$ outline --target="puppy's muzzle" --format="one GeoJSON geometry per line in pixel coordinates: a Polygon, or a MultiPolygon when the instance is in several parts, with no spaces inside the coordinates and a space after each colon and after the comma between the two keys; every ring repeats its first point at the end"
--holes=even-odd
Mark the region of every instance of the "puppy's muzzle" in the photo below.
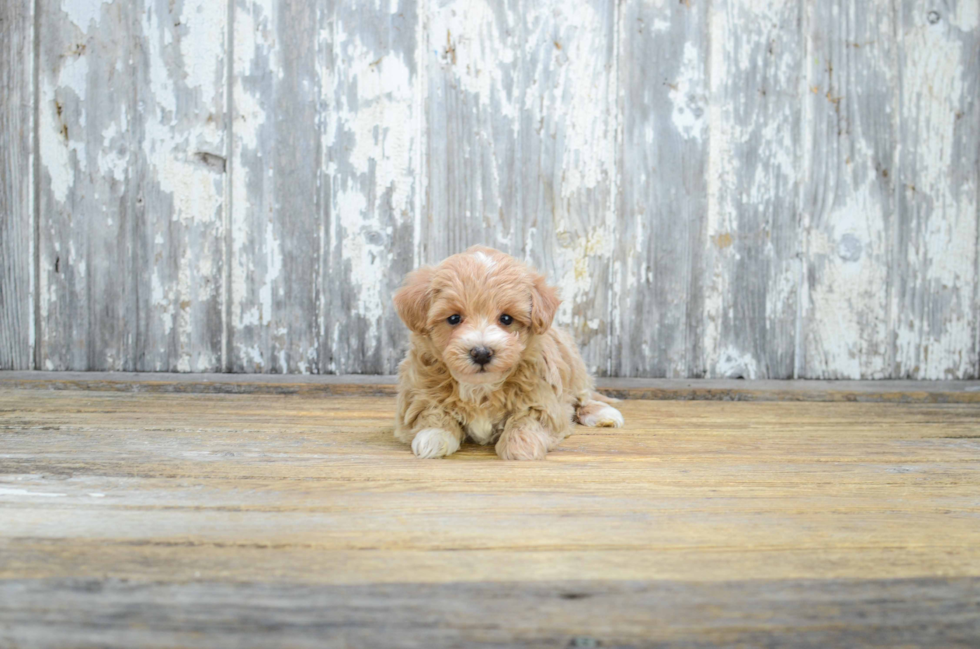
{"type": "Polygon", "coordinates": [[[471,348],[469,352],[470,357],[474,363],[482,367],[490,363],[493,355],[493,350],[483,346],[471,348]]]}

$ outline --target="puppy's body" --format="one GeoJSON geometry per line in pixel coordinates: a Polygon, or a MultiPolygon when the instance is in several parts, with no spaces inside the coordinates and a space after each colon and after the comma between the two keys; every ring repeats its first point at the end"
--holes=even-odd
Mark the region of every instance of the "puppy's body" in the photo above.
{"type": "Polygon", "coordinates": [[[400,315],[413,332],[409,352],[400,366],[396,438],[410,444],[418,457],[439,457],[454,453],[465,438],[480,444],[495,443],[498,455],[505,459],[541,459],[573,430],[573,418],[587,426],[620,426],[623,422],[620,412],[599,400],[575,343],[568,334],[551,324],[559,302],[553,289],[539,275],[507,255],[488,248],[477,247],[447,259],[435,269],[427,268],[414,272],[394,299],[400,315]]]}

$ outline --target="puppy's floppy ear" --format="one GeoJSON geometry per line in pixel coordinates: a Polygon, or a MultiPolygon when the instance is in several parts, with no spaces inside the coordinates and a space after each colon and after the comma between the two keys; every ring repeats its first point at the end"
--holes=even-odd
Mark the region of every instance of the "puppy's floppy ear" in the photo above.
{"type": "Polygon", "coordinates": [[[536,274],[534,278],[531,293],[532,302],[531,311],[531,327],[533,332],[539,335],[545,333],[551,326],[560,302],[556,289],[548,285],[544,277],[536,274]]]}
{"type": "Polygon", "coordinates": [[[434,270],[429,267],[422,267],[407,276],[402,287],[395,293],[393,300],[399,316],[409,329],[418,334],[426,333],[427,317],[432,297],[431,282],[434,270]]]}

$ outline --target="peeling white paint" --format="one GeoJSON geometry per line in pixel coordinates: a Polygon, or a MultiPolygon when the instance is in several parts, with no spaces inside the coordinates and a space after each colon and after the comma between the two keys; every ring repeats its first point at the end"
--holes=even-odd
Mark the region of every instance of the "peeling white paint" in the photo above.
{"type": "MultiPolygon", "coordinates": [[[[916,289],[925,294],[921,313],[896,313],[896,362],[904,372],[922,379],[950,379],[962,376],[977,363],[965,351],[973,348],[977,314],[975,304],[977,221],[977,174],[961,175],[961,179],[950,171],[961,162],[952,158],[961,135],[958,115],[962,115],[976,99],[963,85],[968,63],[976,68],[975,49],[965,51],[959,34],[949,31],[939,22],[904,31],[901,43],[902,80],[900,108],[907,139],[915,133],[915,141],[903,142],[902,156],[915,170],[914,189],[903,187],[904,196],[921,233],[906,250],[908,264],[915,274],[911,279],[916,289]]],[[[962,2],[950,21],[960,28],[974,29],[977,25],[977,2],[962,2]]],[[[927,7],[918,7],[924,15],[927,7]]]]}
{"type": "MultiPolygon", "coordinates": [[[[451,70],[460,87],[473,96],[480,105],[511,121],[515,134],[518,129],[518,97],[514,96],[511,85],[504,75],[521,56],[515,49],[511,36],[516,30],[516,24],[497,24],[498,14],[491,3],[485,0],[454,0],[437,8],[428,16],[431,47],[438,49],[444,67],[451,70]]],[[[499,12],[505,20],[518,20],[514,12],[499,12]]]]}
{"type": "Polygon", "coordinates": [[[524,19],[532,28],[528,34],[523,61],[536,61],[536,66],[530,68],[532,78],[522,102],[525,111],[534,121],[543,123],[549,132],[542,133],[542,137],[559,136],[561,143],[562,176],[560,180],[561,198],[568,199],[608,181],[614,170],[614,131],[609,120],[608,90],[611,80],[606,72],[604,52],[608,46],[608,33],[605,28],[606,22],[590,3],[556,10],[549,2],[535,6],[542,13],[528,12],[524,19]]]}
{"type": "Polygon", "coordinates": [[[39,129],[39,144],[41,164],[48,173],[52,195],[57,202],[64,204],[73,181],[71,167],[69,160],[69,147],[63,138],[60,124],[56,114],[54,95],[54,89],[46,80],[43,85],[39,110],[39,120],[41,125],[39,129]]]}
{"type": "Polygon", "coordinates": [[[173,329],[174,317],[174,313],[172,307],[172,294],[165,288],[160,279],[159,273],[155,272],[151,274],[151,289],[152,303],[158,310],[158,316],[162,322],[164,336],[169,336],[173,329]]]}
{"type": "Polygon", "coordinates": [[[40,121],[39,134],[40,160],[50,179],[52,193],[56,201],[64,203],[75,181],[73,163],[83,172],[88,168],[82,137],[86,119],[86,101],[89,70],[87,57],[72,55],[61,59],[62,63],[53,80],[46,75],[42,78],[40,95],[39,116],[40,121]],[[69,111],[77,111],[77,116],[70,125],[65,121],[69,119],[69,111]]]}
{"type": "MultiPolygon", "coordinates": [[[[187,87],[200,89],[206,99],[212,97],[215,89],[223,84],[225,73],[224,39],[226,34],[227,8],[225,3],[213,0],[183,0],[181,16],[181,26],[185,31],[180,38],[181,68],[183,75],[182,81],[187,87]]],[[[170,35],[170,30],[166,29],[165,34],[170,35]]]]}
{"type": "MultiPolygon", "coordinates": [[[[710,135],[707,171],[708,209],[706,217],[707,245],[737,230],[732,220],[734,213],[723,189],[733,186],[738,161],[732,153],[735,125],[731,105],[719,99],[725,94],[728,79],[722,74],[710,74],[710,98],[708,114],[710,135]]],[[[730,292],[729,277],[717,257],[728,253],[728,249],[718,251],[708,247],[707,253],[710,263],[706,264],[704,274],[704,345],[707,357],[706,362],[709,377],[720,375],[717,367],[719,351],[723,337],[722,321],[727,309],[726,297],[730,292]]],[[[732,27],[719,11],[718,15],[712,14],[709,26],[711,41],[717,45],[710,49],[710,69],[714,71],[728,68],[723,46],[732,27]]]]}
{"type": "Polygon", "coordinates": [[[360,286],[357,314],[368,323],[368,339],[377,340],[378,328],[382,317],[387,308],[387,303],[382,300],[381,287],[385,285],[388,270],[384,263],[384,249],[378,245],[370,243],[368,235],[379,230],[382,224],[377,211],[369,210],[365,196],[359,188],[340,188],[335,200],[339,221],[337,235],[342,239],[342,259],[350,266],[352,279],[360,286]]]}
{"type": "Polygon", "coordinates": [[[673,105],[672,120],[678,132],[685,138],[702,140],[706,124],[706,115],[703,106],[703,98],[698,95],[704,87],[704,62],[702,58],[703,50],[693,42],[685,43],[677,79],[669,84],[670,89],[669,96],[673,105]]]}
{"type": "Polygon", "coordinates": [[[267,367],[262,352],[258,346],[259,345],[242,345],[238,350],[244,360],[250,363],[252,371],[260,371],[267,367]]]}
{"type": "Polygon", "coordinates": [[[368,174],[373,163],[376,176],[373,182],[381,194],[388,189],[392,192],[391,203],[396,215],[409,213],[412,206],[409,201],[413,182],[412,148],[415,144],[412,130],[405,126],[413,123],[413,82],[406,62],[391,52],[378,61],[376,53],[365,48],[355,35],[344,48],[345,58],[351,73],[357,80],[357,109],[351,107],[342,99],[335,118],[336,127],[351,132],[354,137],[354,146],[347,160],[356,174],[368,174]]]}
{"type": "Polygon", "coordinates": [[[795,248],[795,236],[786,238],[785,231],[795,232],[794,214],[800,181],[796,93],[800,91],[799,64],[802,57],[797,42],[799,4],[794,0],[767,1],[727,2],[709,15],[710,53],[710,99],[708,113],[708,209],[704,245],[704,304],[703,335],[704,365],[709,377],[735,374],[761,378],[791,374],[794,347],[784,351],[778,347],[796,336],[801,269],[795,248]],[[745,294],[759,292],[761,300],[746,300],[745,294]],[[743,25],[759,26],[748,31],[743,25]]]}
{"type": "Polygon", "coordinates": [[[885,251],[887,246],[883,208],[873,169],[861,185],[842,197],[846,199],[833,208],[824,218],[831,227],[830,231],[812,230],[809,234],[809,259],[818,266],[818,283],[810,287],[807,332],[805,352],[811,368],[823,368],[832,375],[828,378],[885,378],[890,371],[887,350],[882,346],[888,339],[888,323],[885,317],[888,279],[885,251]],[[846,237],[852,237],[863,243],[861,255],[855,259],[842,257],[840,242],[846,237]]]}
{"type": "Polygon", "coordinates": [[[428,153],[426,145],[430,136],[426,110],[429,97],[429,74],[425,67],[427,63],[430,44],[428,26],[428,0],[422,0],[418,6],[418,16],[415,27],[416,48],[413,54],[416,64],[420,69],[414,89],[413,114],[413,129],[418,140],[413,147],[415,179],[416,183],[415,190],[413,233],[413,259],[412,268],[417,268],[423,265],[425,249],[422,239],[422,223],[429,206],[428,197],[428,188],[429,174],[424,172],[428,167],[428,153]]]}
{"type": "MultiPolygon", "coordinates": [[[[220,244],[215,237],[221,232],[224,198],[223,173],[204,164],[202,156],[224,154],[224,135],[220,117],[224,101],[224,44],[226,29],[226,12],[210,0],[186,0],[180,7],[180,15],[159,14],[160,5],[150,5],[142,16],[141,28],[149,63],[146,93],[141,109],[143,134],[140,151],[146,164],[148,187],[150,223],[159,230],[153,235],[157,250],[150,268],[151,304],[160,327],[158,345],[147,357],[157,371],[175,370],[180,372],[212,370],[216,367],[214,354],[196,341],[208,338],[200,328],[200,315],[219,290],[212,250],[220,244]],[[160,214],[169,218],[171,225],[159,219],[160,214]],[[169,205],[155,190],[169,197],[169,205]],[[179,246],[178,250],[166,250],[171,245],[179,246]]],[[[116,162],[125,167],[129,159],[116,162]]]]}
{"type": "Polygon", "coordinates": [[[951,24],[964,32],[974,30],[980,27],[980,3],[976,0],[960,0],[956,5],[955,11],[950,21],[951,24]]]}
{"type": "Polygon", "coordinates": [[[750,380],[763,378],[758,367],[758,362],[750,353],[744,352],[732,347],[728,347],[720,351],[713,367],[712,374],[721,378],[742,378],[750,380]]]}
{"type": "MultiPolygon", "coordinates": [[[[764,377],[765,362],[732,341],[733,296],[747,289],[733,280],[732,268],[754,255],[767,257],[765,320],[775,323],[798,303],[797,371],[844,377],[886,377],[898,371],[923,378],[959,378],[976,366],[976,304],[977,176],[960,172],[954,153],[967,132],[957,113],[973,114],[976,31],[980,26],[980,2],[959,2],[937,8],[918,0],[894,7],[881,3],[867,34],[852,34],[864,2],[827,9],[810,3],[802,21],[788,20],[797,0],[739,0],[710,7],[708,43],[697,21],[658,80],[656,113],[635,132],[652,150],[677,137],[708,148],[708,208],[701,251],[704,295],[703,359],[708,375],[764,377]],[[815,174],[826,174],[799,204],[804,231],[799,260],[778,260],[770,232],[739,230],[745,213],[793,203],[784,199],[815,174]],[[760,90],[791,93],[796,84],[803,109],[800,151],[786,98],[753,101],[760,90]],[[890,137],[900,143],[889,171],[897,189],[890,193],[874,164],[887,154],[878,139],[890,137]],[[915,220],[908,247],[894,251],[897,202],[905,201],[901,218],[915,220]],[[853,96],[872,84],[883,99],[879,115],[869,116],[853,96]],[[912,269],[906,295],[898,295],[889,269],[895,258],[912,269]],[[798,66],[795,29],[807,31],[798,46],[814,56],[798,66]],[[843,31],[813,27],[818,15],[843,31]],[[749,79],[755,85],[734,88],[732,79],[749,79]]],[[[485,0],[421,3],[411,52],[351,21],[349,7],[323,21],[316,49],[320,79],[303,79],[299,93],[321,104],[322,173],[331,190],[316,231],[336,246],[322,263],[349,270],[351,309],[322,340],[341,350],[351,334],[350,318],[363,319],[368,354],[387,351],[393,238],[414,230],[414,263],[485,228],[496,244],[543,262],[565,298],[557,319],[590,341],[587,354],[609,347],[656,356],[660,340],[630,340],[626,328],[645,291],[660,288],[646,245],[661,206],[625,206],[633,220],[618,220],[622,100],[617,52],[627,31],[655,40],[676,37],[676,2],[645,0],[660,11],[644,24],[611,24],[602,3],[533,2],[516,10],[485,0]],[[456,184],[451,213],[428,212],[427,138],[432,109],[444,92],[457,92],[453,109],[475,115],[473,139],[454,151],[480,175],[456,184]],[[516,224],[492,232],[505,204],[527,212],[503,217],[516,224]]],[[[228,44],[227,4],[190,0],[169,8],[151,2],[140,15],[133,59],[112,62],[119,76],[130,66],[148,65],[137,109],[95,114],[91,96],[105,77],[96,57],[112,2],[63,2],[51,10],[72,42],[40,76],[39,162],[48,205],[71,210],[76,234],[41,233],[79,284],[75,286],[45,258],[37,286],[42,323],[58,315],[67,298],[84,299],[84,283],[105,274],[106,266],[83,256],[84,210],[93,210],[92,227],[122,227],[112,207],[124,185],[149,189],[148,231],[153,258],[141,299],[150,300],[150,339],[157,369],[206,370],[218,360],[200,345],[205,305],[221,290],[223,269],[213,253],[231,235],[231,330],[250,334],[234,351],[252,370],[286,365],[303,372],[318,370],[316,348],[295,350],[286,313],[273,312],[283,294],[289,244],[279,238],[269,129],[281,118],[266,79],[283,80],[287,68],[275,0],[242,1],[235,5],[234,116],[230,190],[211,156],[224,157],[225,54],[228,44]],[[227,192],[235,197],[226,232],[222,218],[227,192]],[[127,185],[135,169],[147,176],[127,185]]],[[[356,9],[385,22],[416,7],[380,0],[356,9]]],[[[621,169],[649,184],[664,183],[662,168],[621,169]]],[[[677,309],[684,297],[678,293],[646,309],[677,309]]],[[[607,355],[598,359],[608,369],[630,362],[607,355]]],[[[119,349],[104,352],[112,367],[124,362],[119,349]]],[[[683,371],[685,360],[672,358],[666,371],[683,371]]],[[[355,367],[359,359],[345,358],[333,369],[355,367]]],[[[609,14],[621,17],[629,2],[609,14]]]]}
{"type": "MultiPolygon", "coordinates": [[[[607,221],[592,228],[584,235],[576,238],[572,247],[557,254],[556,264],[560,273],[557,283],[562,299],[556,318],[557,322],[565,326],[573,325],[573,316],[572,311],[576,304],[586,301],[595,288],[595,279],[591,272],[597,261],[610,259],[615,248],[615,222],[607,221]]],[[[579,325],[587,325],[589,321],[583,320],[579,325]]]]}
{"type": "Polygon", "coordinates": [[[270,325],[273,317],[271,281],[257,262],[277,262],[274,256],[281,253],[269,249],[278,245],[276,239],[267,240],[257,237],[257,247],[250,234],[256,220],[265,221],[264,234],[268,234],[271,224],[256,212],[266,210],[264,196],[274,180],[252,177],[253,172],[260,173],[268,167],[261,165],[257,170],[245,163],[248,158],[261,156],[260,135],[267,119],[261,90],[246,85],[246,81],[261,78],[268,69],[275,70],[279,65],[279,52],[275,40],[276,31],[274,1],[258,0],[241,3],[236,7],[233,32],[234,44],[234,77],[231,81],[234,99],[231,188],[234,199],[230,216],[232,258],[226,261],[231,267],[231,280],[228,298],[232,303],[230,326],[236,347],[228,352],[252,372],[267,369],[267,362],[256,339],[261,337],[261,333],[244,335],[246,328],[259,328],[270,325]]]}
{"type": "MultiPolygon", "coordinates": [[[[182,85],[184,78],[175,80],[173,75],[181,73],[178,69],[173,71],[163,64],[167,57],[161,39],[162,32],[169,32],[170,25],[160,23],[160,18],[152,10],[147,12],[147,20],[144,26],[151,64],[148,82],[155,110],[152,117],[146,120],[143,147],[144,154],[162,190],[171,194],[174,204],[173,219],[187,222],[215,223],[219,219],[223,196],[222,185],[194,156],[200,151],[221,150],[222,133],[215,127],[202,122],[191,126],[180,123],[176,110],[178,84],[182,85]]],[[[207,104],[211,103],[224,92],[221,77],[211,77],[204,86],[200,78],[196,87],[207,104]]],[[[215,36],[222,34],[223,24],[212,25],[208,40],[211,44],[211,58],[220,57],[220,43],[214,43],[215,36]]],[[[212,4],[209,0],[187,1],[183,8],[193,16],[202,15],[194,9],[212,4]]],[[[205,13],[205,17],[214,18],[205,13]]]]}
{"type": "Polygon", "coordinates": [[[283,259],[281,251],[281,243],[276,236],[271,218],[267,223],[264,237],[265,247],[265,273],[258,293],[259,299],[259,324],[266,326],[272,324],[273,308],[273,296],[272,291],[273,285],[279,278],[282,268],[283,259]]]}
{"type": "MultiPolygon", "coordinates": [[[[415,209],[419,207],[417,163],[421,157],[419,136],[421,103],[418,94],[419,78],[412,73],[410,59],[417,51],[393,48],[378,51],[373,38],[338,17],[335,24],[333,48],[337,66],[324,90],[326,105],[330,106],[326,126],[326,146],[334,151],[329,169],[332,187],[331,208],[334,241],[338,241],[339,269],[353,284],[350,294],[355,303],[351,317],[364,323],[369,355],[380,349],[383,355],[397,356],[397,351],[382,348],[383,328],[391,311],[387,287],[395,227],[404,224],[417,228],[415,209]],[[351,147],[338,146],[341,141],[354,143],[351,147]]],[[[336,318],[334,327],[345,326],[346,318],[336,318]]]]}
{"type": "MultiPolygon", "coordinates": [[[[278,53],[274,46],[274,42],[269,40],[275,34],[269,22],[273,4],[270,0],[258,1],[252,0],[237,7],[235,14],[234,35],[234,67],[236,74],[232,80],[235,103],[234,125],[237,150],[255,151],[258,146],[258,135],[260,128],[266,121],[266,114],[262,106],[261,97],[256,96],[251,89],[245,87],[244,80],[262,72],[254,66],[260,57],[270,57],[272,68],[276,67],[278,53]]],[[[235,182],[237,187],[242,187],[246,185],[235,182]]],[[[237,169],[241,173],[245,173],[242,169],[237,169]]]]}
{"type": "Polygon", "coordinates": [[[98,159],[99,169],[103,176],[111,177],[120,183],[125,180],[127,170],[130,164],[130,156],[126,144],[126,137],[128,129],[126,110],[122,107],[118,121],[111,122],[102,132],[103,141],[98,153],[98,159]]]}
{"type": "Polygon", "coordinates": [[[99,23],[101,14],[105,5],[112,5],[115,0],[60,0],[60,7],[62,11],[66,13],[69,20],[83,32],[87,32],[93,22],[99,23]]]}
{"type": "MultiPolygon", "coordinates": [[[[533,132],[523,132],[522,137],[538,138],[544,151],[556,145],[550,163],[554,168],[541,171],[551,184],[555,205],[550,214],[558,245],[551,247],[552,267],[543,269],[553,278],[563,299],[555,321],[578,332],[599,331],[609,316],[581,310],[582,303],[604,309],[610,298],[597,296],[596,282],[605,280],[616,248],[617,231],[612,187],[616,173],[616,83],[609,66],[613,23],[607,5],[584,3],[573,6],[561,3],[546,2],[534,5],[523,15],[514,16],[523,23],[514,29],[526,34],[523,52],[515,63],[515,71],[523,74],[522,118],[541,127],[533,132]]],[[[519,240],[523,238],[529,256],[537,233],[515,233],[519,240]]],[[[499,188],[501,180],[495,175],[494,186],[499,188]]],[[[605,341],[596,337],[596,345],[605,341]]]]}

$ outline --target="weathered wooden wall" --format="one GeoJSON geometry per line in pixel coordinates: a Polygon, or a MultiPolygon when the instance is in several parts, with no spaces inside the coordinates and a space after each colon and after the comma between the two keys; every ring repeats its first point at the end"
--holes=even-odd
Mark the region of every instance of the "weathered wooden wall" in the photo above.
{"type": "Polygon", "coordinates": [[[980,373],[980,284],[977,280],[980,154],[980,0],[378,0],[132,0],[7,0],[0,11],[0,253],[0,368],[339,373],[393,373],[406,335],[389,302],[405,271],[479,242],[535,262],[561,286],[565,299],[559,319],[574,330],[589,364],[601,374],[629,376],[785,378],[974,378],[980,373]]]}
{"type": "Polygon", "coordinates": [[[34,55],[34,0],[4,0],[0,5],[0,369],[27,369],[33,367],[34,327],[34,206],[34,157],[32,149],[34,120],[34,55]]]}

